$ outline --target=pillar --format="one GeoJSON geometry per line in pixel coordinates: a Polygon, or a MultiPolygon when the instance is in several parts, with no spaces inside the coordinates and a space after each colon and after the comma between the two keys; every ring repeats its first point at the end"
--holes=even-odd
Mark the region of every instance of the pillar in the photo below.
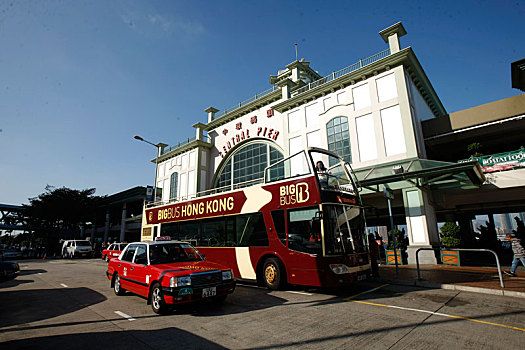
{"type": "Polygon", "coordinates": [[[399,22],[379,32],[384,41],[389,44],[390,54],[396,53],[400,51],[400,47],[399,38],[402,36],[406,35],[406,31],[401,22],[399,22]]]}
{"type": "MultiPolygon", "coordinates": [[[[429,199],[429,194],[423,190],[415,188],[403,189],[403,199],[405,210],[409,243],[407,250],[408,256],[408,264],[416,264],[416,251],[420,248],[426,248],[439,247],[440,241],[437,227],[437,223],[435,211],[429,199]]],[[[437,264],[436,253],[430,250],[419,251],[419,260],[420,264],[437,264]]]]}
{"type": "Polygon", "coordinates": [[[96,228],[96,224],[94,221],[91,226],[92,226],[91,234],[90,239],[90,241],[93,245],[95,238],[96,228]]]}
{"type": "Polygon", "coordinates": [[[126,202],[123,203],[121,220],[120,231],[120,236],[119,241],[121,242],[125,241],[125,237],[126,221],[127,211],[126,202]]]}
{"type": "Polygon", "coordinates": [[[208,123],[212,122],[214,120],[215,114],[215,113],[219,111],[219,110],[213,107],[209,107],[204,111],[208,113],[208,123]]]}
{"type": "Polygon", "coordinates": [[[105,222],[104,235],[103,242],[107,242],[108,240],[109,231],[110,225],[110,214],[109,207],[106,211],[106,217],[105,222]]]}

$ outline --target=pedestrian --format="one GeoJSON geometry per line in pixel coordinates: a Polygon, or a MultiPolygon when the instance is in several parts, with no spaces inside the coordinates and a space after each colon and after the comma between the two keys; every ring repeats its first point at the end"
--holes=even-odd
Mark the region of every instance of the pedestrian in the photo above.
{"type": "Polygon", "coordinates": [[[328,188],[328,173],[322,161],[317,161],[316,165],[316,169],[319,181],[322,189],[324,189],[328,188]]]}
{"type": "Polygon", "coordinates": [[[375,277],[379,277],[378,261],[380,257],[380,253],[379,246],[376,241],[373,233],[369,233],[368,236],[369,244],[369,248],[371,261],[371,265],[372,275],[375,277]]]}
{"type": "Polygon", "coordinates": [[[517,276],[516,275],[516,271],[519,261],[525,266],[525,231],[525,227],[522,221],[518,217],[514,217],[517,223],[517,230],[506,236],[511,242],[513,253],[514,254],[511,268],[510,272],[504,271],[507,274],[513,277],[517,276]]]}

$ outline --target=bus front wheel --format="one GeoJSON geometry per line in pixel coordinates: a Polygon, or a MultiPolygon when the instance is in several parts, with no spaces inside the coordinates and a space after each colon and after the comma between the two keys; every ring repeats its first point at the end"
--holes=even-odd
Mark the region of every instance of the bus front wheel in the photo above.
{"type": "Polygon", "coordinates": [[[281,264],[279,260],[275,258],[268,258],[265,262],[263,266],[263,279],[266,287],[273,290],[277,290],[283,288],[286,283],[285,271],[281,264]]]}

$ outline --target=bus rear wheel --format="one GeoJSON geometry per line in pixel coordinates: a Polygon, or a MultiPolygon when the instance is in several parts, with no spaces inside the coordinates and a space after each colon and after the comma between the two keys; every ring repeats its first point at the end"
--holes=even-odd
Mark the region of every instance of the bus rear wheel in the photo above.
{"type": "Polygon", "coordinates": [[[285,271],[282,265],[278,259],[274,258],[268,258],[265,262],[263,266],[263,280],[266,287],[273,290],[277,290],[283,288],[286,283],[285,271]]]}

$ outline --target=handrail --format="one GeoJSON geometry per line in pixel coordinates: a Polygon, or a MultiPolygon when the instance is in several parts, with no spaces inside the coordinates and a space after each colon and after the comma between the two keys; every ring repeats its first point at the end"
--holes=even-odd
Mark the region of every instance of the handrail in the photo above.
{"type": "Polygon", "coordinates": [[[230,108],[220,111],[214,114],[213,120],[215,120],[229,113],[246,105],[275,91],[280,88],[276,86],[274,86],[262,92],[257,94],[254,96],[244,101],[240,102],[234,106],[230,108]]]}
{"type": "MultiPolygon", "coordinates": [[[[504,286],[499,259],[495,251],[488,249],[481,249],[461,248],[454,248],[454,250],[463,251],[471,251],[486,252],[490,252],[495,256],[499,275],[500,283],[501,287],[504,288],[504,286]]],[[[419,251],[424,250],[437,250],[442,248],[418,248],[416,251],[416,258],[417,268],[418,280],[421,280],[420,274],[419,259],[418,255],[419,251]]]]}
{"type": "Polygon", "coordinates": [[[353,64],[338,71],[335,71],[331,74],[327,76],[321,78],[308,84],[301,88],[293,92],[293,96],[296,96],[309,90],[338,78],[356,70],[372,63],[389,55],[390,55],[390,48],[380,52],[365,59],[361,59],[357,62],[353,64]]]}
{"type": "MultiPolygon", "coordinates": [[[[167,153],[180,147],[190,143],[196,140],[198,138],[194,137],[190,137],[185,140],[180,142],[175,145],[168,147],[164,148],[161,154],[162,155],[167,154],[167,153]]],[[[209,136],[203,136],[203,141],[206,142],[210,142],[210,140],[209,136]]]]}

